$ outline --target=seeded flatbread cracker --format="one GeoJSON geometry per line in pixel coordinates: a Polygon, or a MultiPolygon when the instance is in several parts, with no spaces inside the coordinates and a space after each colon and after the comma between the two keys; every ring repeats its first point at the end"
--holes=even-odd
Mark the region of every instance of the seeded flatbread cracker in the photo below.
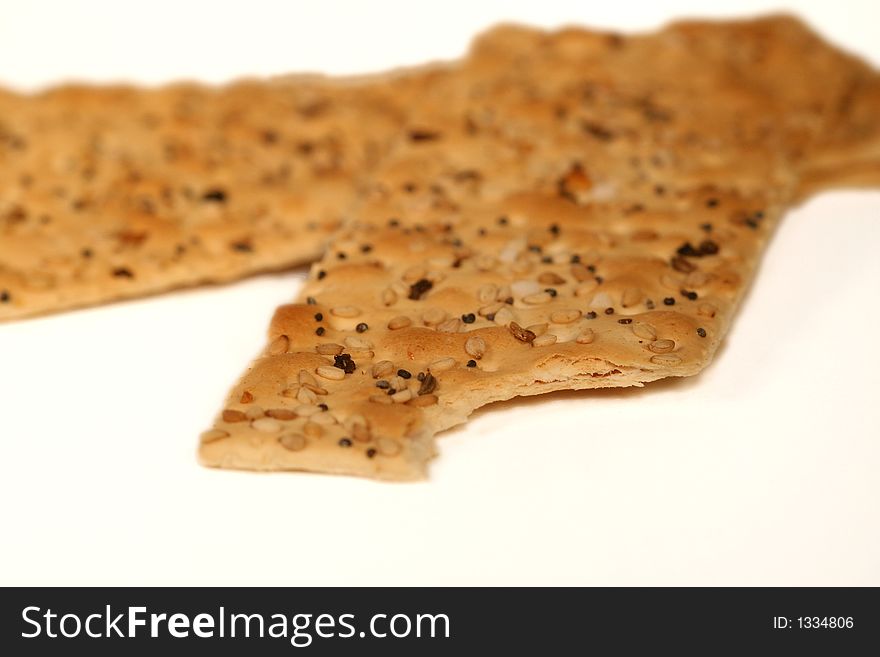
{"type": "Polygon", "coordinates": [[[471,88],[460,115],[445,111],[429,92],[417,115],[433,137],[420,144],[399,144],[376,170],[350,224],[341,229],[311,274],[299,301],[276,310],[265,350],[233,389],[213,427],[202,435],[199,456],[205,465],[260,470],[308,470],[402,480],[422,478],[435,451],[434,434],[464,421],[475,408],[496,401],[558,390],[641,385],[665,377],[694,375],[710,362],[756,269],[759,257],[785,209],[815,189],[850,182],[878,184],[877,115],[864,111],[875,103],[877,76],[861,63],[834,50],[788,18],[750,22],[678,24],[650,37],[618,37],[572,29],[550,34],[522,28],[506,28],[487,35],[477,45],[471,61],[504,72],[471,88]],[[849,165],[868,174],[852,176],[849,165]]]}
{"type": "Polygon", "coordinates": [[[447,72],[438,68],[347,81],[308,77],[242,82],[219,88],[185,84],[156,88],[66,86],[34,95],[0,94],[0,320],[132,297],[197,283],[227,281],[257,272],[288,267],[317,259],[358,193],[361,175],[375,166],[395,140],[408,138],[407,109],[421,84],[436,84],[447,72]]]}

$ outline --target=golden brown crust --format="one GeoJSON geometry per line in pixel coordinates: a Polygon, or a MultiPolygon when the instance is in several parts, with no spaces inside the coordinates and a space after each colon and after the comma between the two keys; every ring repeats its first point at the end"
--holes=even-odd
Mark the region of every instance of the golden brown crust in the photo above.
{"type": "Polygon", "coordinates": [[[784,210],[809,190],[846,179],[837,169],[825,171],[825,161],[875,169],[874,125],[862,111],[839,109],[873,104],[864,93],[846,104],[841,98],[853,92],[847,78],[876,76],[862,64],[827,46],[793,20],[782,18],[744,23],[684,23],[651,36],[620,37],[571,29],[552,34],[508,26],[479,40],[468,66],[497,73],[479,78],[443,107],[430,97],[413,114],[433,137],[418,144],[399,144],[375,171],[350,225],[340,230],[310,277],[299,303],[281,308],[271,324],[268,349],[233,391],[225,408],[252,415],[250,421],[226,422],[221,415],[199,452],[204,464],[243,468],[320,470],[402,480],[423,476],[435,433],[463,421],[475,408],[494,401],[555,390],[637,385],[664,377],[694,375],[710,361],[757,266],[758,259],[784,210]],[[293,410],[284,421],[262,422],[262,410],[276,406],[293,410]],[[321,393],[300,392],[313,375],[321,393]]]}

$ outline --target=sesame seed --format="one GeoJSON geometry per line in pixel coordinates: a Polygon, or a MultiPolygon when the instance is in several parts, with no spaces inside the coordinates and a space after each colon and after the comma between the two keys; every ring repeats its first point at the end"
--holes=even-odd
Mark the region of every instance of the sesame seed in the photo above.
{"type": "Polygon", "coordinates": [[[358,316],[361,314],[361,310],[359,308],[352,306],[341,306],[332,308],[330,312],[335,316],[343,318],[353,318],[358,316]]]}
{"type": "Polygon", "coordinates": [[[477,365],[476,361],[472,359],[467,361],[466,366],[469,368],[475,368],[477,365]]]}
{"type": "Polygon", "coordinates": [[[455,359],[450,357],[446,357],[434,361],[428,366],[429,372],[439,372],[451,369],[455,364],[455,359]]]}
{"type": "Polygon", "coordinates": [[[287,353],[289,346],[289,338],[285,335],[280,335],[271,341],[267,349],[269,354],[274,356],[287,353]]]}
{"type": "Polygon", "coordinates": [[[675,346],[675,342],[673,340],[665,339],[661,339],[653,342],[647,347],[655,353],[665,353],[669,352],[673,350],[675,346]]]}
{"type": "Polygon", "coordinates": [[[561,324],[567,324],[575,321],[581,317],[581,311],[574,309],[570,309],[566,310],[560,310],[552,312],[549,319],[554,323],[561,324]]]}
{"type": "Polygon", "coordinates": [[[644,323],[635,323],[632,327],[632,331],[636,336],[645,340],[654,341],[657,337],[656,330],[652,325],[644,323]]]}
{"type": "Polygon", "coordinates": [[[387,328],[391,330],[397,330],[408,327],[412,324],[412,320],[406,316],[397,316],[388,321],[387,328]]]}
{"type": "Polygon", "coordinates": [[[362,351],[367,351],[373,348],[373,344],[369,341],[363,338],[356,336],[348,336],[344,338],[345,346],[351,350],[362,351]]]}
{"type": "Polygon", "coordinates": [[[235,423],[244,421],[248,418],[245,413],[241,411],[232,409],[225,409],[222,413],[222,421],[229,423],[235,423]]]}
{"type": "Polygon", "coordinates": [[[382,303],[386,306],[390,306],[394,304],[397,300],[397,295],[395,291],[390,288],[386,288],[382,293],[381,297],[382,303]]]}
{"type": "Polygon", "coordinates": [[[270,409],[266,411],[266,415],[270,417],[278,420],[287,421],[295,419],[297,416],[293,410],[281,408],[277,408],[275,409],[270,409]]]}
{"type": "Polygon", "coordinates": [[[624,308],[632,307],[641,301],[644,295],[641,289],[637,288],[628,288],[623,292],[622,299],[622,304],[624,308]]]}
{"type": "Polygon", "coordinates": [[[436,330],[440,332],[452,333],[456,333],[460,330],[462,321],[458,318],[451,318],[437,325],[436,330]]]}
{"type": "Polygon", "coordinates": [[[319,376],[329,380],[343,380],[345,377],[345,373],[343,370],[333,366],[318,366],[315,371],[319,376]]]}
{"type": "Polygon", "coordinates": [[[543,272],[538,278],[538,282],[542,284],[549,285],[558,285],[565,284],[566,280],[557,274],[553,272],[543,272]]]}
{"type": "Polygon", "coordinates": [[[547,333],[536,337],[531,344],[535,347],[549,346],[557,342],[558,338],[557,336],[551,333],[547,333]]]}
{"type": "Polygon", "coordinates": [[[530,305],[541,305],[551,302],[552,297],[547,291],[525,295],[522,299],[523,302],[530,305]]]}
{"type": "Polygon", "coordinates": [[[704,338],[706,337],[707,333],[705,329],[701,327],[696,329],[696,333],[697,333],[699,337],[704,338]]]}
{"type": "Polygon", "coordinates": [[[675,299],[672,297],[667,297],[663,299],[663,301],[664,305],[671,306],[675,304],[675,299]]]}
{"type": "Polygon", "coordinates": [[[391,395],[391,398],[394,403],[404,403],[412,399],[413,395],[412,390],[405,388],[391,395]]]}
{"type": "Polygon", "coordinates": [[[387,376],[393,372],[393,363],[387,360],[383,360],[374,364],[371,371],[372,376],[376,379],[387,376]]]}
{"type": "Polygon", "coordinates": [[[283,427],[281,423],[274,419],[267,417],[262,417],[252,421],[251,426],[258,431],[265,433],[279,433],[283,427]]]}
{"type": "Polygon", "coordinates": [[[334,356],[340,354],[344,351],[344,346],[337,343],[323,343],[316,346],[316,353],[323,355],[332,355],[334,356]]]}
{"type": "Polygon", "coordinates": [[[278,440],[279,444],[284,448],[290,451],[301,451],[306,445],[306,441],[303,435],[297,434],[285,434],[280,436],[278,440]]]}
{"type": "Polygon", "coordinates": [[[464,346],[465,351],[476,359],[478,360],[482,358],[487,348],[486,342],[483,338],[476,336],[472,336],[467,339],[464,346]]]}
{"type": "Polygon", "coordinates": [[[593,342],[595,338],[595,333],[592,328],[585,328],[577,338],[576,342],[580,344],[589,344],[593,342]]]}
{"type": "Polygon", "coordinates": [[[678,355],[674,354],[659,354],[651,357],[651,362],[656,364],[663,365],[676,365],[681,363],[681,359],[678,355]]]}
{"type": "Polygon", "coordinates": [[[698,314],[705,316],[714,317],[716,313],[717,309],[712,304],[706,303],[701,303],[698,308],[698,314]]]}
{"type": "Polygon", "coordinates": [[[248,404],[254,402],[254,395],[249,391],[245,390],[240,397],[239,402],[243,404],[248,404]]]}

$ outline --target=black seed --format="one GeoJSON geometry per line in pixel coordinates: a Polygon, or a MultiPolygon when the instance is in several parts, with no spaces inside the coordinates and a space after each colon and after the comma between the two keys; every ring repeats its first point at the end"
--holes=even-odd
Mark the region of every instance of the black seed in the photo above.
{"type": "Polygon", "coordinates": [[[706,200],[706,206],[709,208],[714,208],[718,206],[720,201],[716,198],[711,198],[706,200]]]}
{"type": "Polygon", "coordinates": [[[515,302],[514,301],[513,297],[507,297],[505,300],[505,304],[510,305],[511,305],[515,302]]]}
{"type": "Polygon", "coordinates": [[[702,223],[700,227],[703,231],[707,232],[711,232],[713,228],[712,224],[710,223],[702,223]]]}
{"type": "Polygon", "coordinates": [[[478,365],[477,364],[475,360],[472,359],[467,361],[466,366],[470,368],[474,368],[478,365]]]}
{"type": "Polygon", "coordinates": [[[464,323],[469,324],[474,323],[476,319],[476,317],[474,313],[469,313],[461,316],[461,319],[464,323]]]}
{"type": "Polygon", "coordinates": [[[676,252],[680,256],[685,256],[698,257],[702,254],[689,242],[687,242],[679,247],[676,252]]]}
{"type": "Polygon", "coordinates": [[[696,333],[697,331],[698,336],[702,338],[706,337],[707,334],[704,328],[697,328],[696,333]]]}
{"type": "Polygon", "coordinates": [[[417,375],[417,380],[421,382],[422,381],[424,381],[426,374],[425,372],[419,372],[417,375]]]}
{"type": "Polygon", "coordinates": [[[645,301],[645,305],[647,309],[651,310],[655,308],[655,305],[653,301],[654,300],[648,299],[645,301]]]}
{"type": "Polygon", "coordinates": [[[398,227],[400,224],[399,220],[395,218],[391,218],[393,219],[389,219],[388,225],[393,228],[398,227]]]}
{"type": "Polygon", "coordinates": [[[7,290],[3,290],[1,291],[0,292],[0,302],[4,303],[8,303],[11,299],[11,295],[10,294],[7,290]]]}
{"type": "Polygon", "coordinates": [[[83,248],[80,253],[83,258],[89,259],[89,258],[93,257],[93,253],[92,249],[88,248],[83,248]]]}
{"type": "Polygon", "coordinates": [[[337,368],[342,369],[345,373],[350,374],[354,372],[357,368],[356,364],[351,358],[350,354],[344,353],[334,356],[334,366],[337,368]]]}
{"type": "Polygon", "coordinates": [[[374,448],[370,448],[366,450],[366,456],[371,459],[374,458],[378,451],[374,448]]]}
{"type": "Polygon", "coordinates": [[[343,438],[339,440],[338,444],[342,447],[351,447],[352,445],[352,441],[348,438],[343,438]]]}
{"type": "Polygon", "coordinates": [[[574,254],[571,256],[570,263],[573,264],[580,263],[581,259],[580,255],[574,254]]]}
{"type": "Polygon", "coordinates": [[[227,198],[226,192],[219,188],[213,188],[204,192],[202,196],[202,200],[208,202],[215,202],[222,203],[226,202],[227,198]]]}
{"type": "Polygon", "coordinates": [[[424,395],[433,393],[437,387],[437,381],[435,377],[429,373],[428,373],[422,381],[420,387],[418,391],[418,395],[424,395]]]}
{"type": "Polygon", "coordinates": [[[319,270],[317,273],[317,280],[321,280],[326,277],[327,273],[325,270],[319,270]]]}
{"type": "Polygon", "coordinates": [[[486,315],[486,319],[489,321],[494,321],[495,317],[495,313],[490,313],[486,315]]]}
{"type": "Polygon", "coordinates": [[[659,196],[661,196],[665,194],[666,190],[664,186],[660,185],[656,185],[654,188],[654,193],[659,196]]]}
{"type": "Polygon", "coordinates": [[[611,315],[615,312],[613,307],[609,307],[604,310],[604,313],[607,315],[611,315]]]}
{"type": "Polygon", "coordinates": [[[412,300],[420,300],[426,293],[432,289],[433,283],[427,279],[421,279],[410,286],[410,290],[408,298],[412,300]]]}
{"type": "Polygon", "coordinates": [[[316,305],[317,303],[316,299],[313,297],[309,296],[306,301],[308,305],[316,305]]]}
{"type": "Polygon", "coordinates": [[[762,211],[755,211],[753,215],[754,219],[758,220],[762,220],[764,217],[764,212],[762,211]]]}
{"type": "Polygon", "coordinates": [[[560,229],[558,225],[559,224],[553,224],[549,227],[549,231],[554,235],[557,236],[560,234],[560,229]]]}
{"type": "Polygon", "coordinates": [[[528,250],[532,252],[539,253],[542,251],[542,247],[539,245],[528,245],[528,250]]]}
{"type": "Polygon", "coordinates": [[[435,131],[417,129],[409,130],[409,140],[416,142],[432,141],[440,138],[441,134],[435,131]]]}
{"type": "Polygon", "coordinates": [[[619,325],[620,324],[627,325],[632,323],[632,319],[630,318],[623,318],[618,320],[619,325]]]}
{"type": "Polygon", "coordinates": [[[552,264],[553,260],[554,259],[550,256],[543,256],[541,261],[545,264],[552,264]]]}
{"type": "Polygon", "coordinates": [[[325,333],[325,328],[323,327],[318,327],[315,332],[317,336],[323,336],[325,333]]]}
{"type": "Polygon", "coordinates": [[[340,260],[344,260],[348,257],[347,256],[344,252],[338,252],[337,254],[337,258],[340,260]]]}
{"type": "Polygon", "coordinates": [[[323,321],[323,314],[319,312],[314,315],[314,319],[319,322],[323,321]]]}
{"type": "Polygon", "coordinates": [[[253,251],[253,246],[249,240],[240,240],[230,244],[230,248],[235,251],[243,253],[248,253],[253,251]]]}
{"type": "Polygon", "coordinates": [[[126,267],[120,267],[116,268],[112,271],[112,276],[119,278],[127,278],[129,279],[134,278],[134,273],[126,267]]]}
{"type": "Polygon", "coordinates": [[[701,255],[713,255],[718,253],[719,249],[717,243],[711,240],[706,240],[701,242],[699,246],[699,250],[701,255]]]}
{"type": "Polygon", "coordinates": [[[485,228],[480,228],[478,231],[478,235],[483,236],[484,236],[488,233],[487,232],[485,228]]]}
{"type": "Polygon", "coordinates": [[[506,216],[502,216],[497,219],[498,224],[504,226],[504,225],[508,225],[509,221],[507,217],[506,216]]]}
{"type": "Polygon", "coordinates": [[[665,297],[663,301],[664,305],[671,306],[675,304],[675,299],[672,297],[665,297]]]}
{"type": "Polygon", "coordinates": [[[586,313],[585,313],[584,317],[591,320],[596,318],[598,314],[594,311],[590,311],[586,313]]]}
{"type": "Polygon", "coordinates": [[[329,406],[325,403],[322,403],[318,405],[318,408],[325,412],[329,410],[329,406]]]}
{"type": "Polygon", "coordinates": [[[369,327],[368,324],[361,322],[356,327],[356,332],[361,333],[367,331],[369,327]]]}
{"type": "Polygon", "coordinates": [[[551,297],[556,297],[558,293],[554,288],[545,288],[545,290],[544,291],[548,293],[551,297]]]}
{"type": "Polygon", "coordinates": [[[680,292],[682,295],[692,301],[697,299],[698,297],[697,293],[693,291],[690,291],[682,289],[680,292]]]}
{"type": "Polygon", "coordinates": [[[389,389],[390,387],[390,383],[386,380],[378,380],[375,385],[379,388],[382,389],[389,389]]]}
{"type": "Polygon", "coordinates": [[[400,369],[397,371],[397,375],[404,379],[410,379],[413,375],[408,371],[404,369],[400,369]]]}
{"type": "Polygon", "coordinates": [[[371,244],[365,244],[360,247],[361,252],[363,253],[367,253],[371,252],[373,248],[371,244]]]}
{"type": "Polygon", "coordinates": [[[595,276],[594,279],[597,283],[598,284],[602,284],[604,281],[604,277],[600,276],[595,276]]]}

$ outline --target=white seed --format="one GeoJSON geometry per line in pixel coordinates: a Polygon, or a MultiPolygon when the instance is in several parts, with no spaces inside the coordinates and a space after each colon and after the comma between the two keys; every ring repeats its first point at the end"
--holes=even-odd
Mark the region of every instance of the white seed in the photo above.
{"type": "Polygon", "coordinates": [[[345,372],[341,369],[331,366],[318,366],[315,371],[321,377],[330,380],[343,380],[345,377],[345,372]]]}
{"type": "Polygon", "coordinates": [[[382,404],[389,405],[393,403],[389,395],[381,394],[374,394],[368,398],[370,402],[382,404]]]}
{"type": "Polygon", "coordinates": [[[621,301],[622,306],[625,308],[631,307],[637,304],[643,299],[644,295],[641,289],[633,287],[624,290],[621,301]]]}
{"type": "Polygon", "coordinates": [[[402,281],[394,281],[391,285],[391,289],[396,293],[398,297],[402,297],[406,298],[410,291],[410,286],[402,281]]]}
{"type": "Polygon", "coordinates": [[[661,354],[655,355],[650,358],[651,362],[660,365],[676,365],[681,363],[681,358],[676,354],[669,353],[671,354],[661,354]]]}
{"type": "Polygon", "coordinates": [[[538,323],[525,327],[527,331],[531,331],[536,336],[540,336],[547,332],[549,325],[546,323],[538,323]]]}
{"type": "Polygon", "coordinates": [[[320,425],[310,421],[307,421],[303,427],[303,433],[307,436],[313,438],[318,438],[322,435],[324,430],[320,425]]]}
{"type": "Polygon", "coordinates": [[[688,274],[685,281],[687,286],[690,288],[697,288],[705,286],[709,282],[710,276],[708,273],[698,270],[696,270],[688,274]]]}
{"type": "Polygon", "coordinates": [[[303,384],[302,388],[306,389],[312,392],[316,395],[325,395],[329,394],[327,390],[319,386],[307,383],[303,384]]]}
{"type": "Polygon", "coordinates": [[[520,275],[528,274],[532,271],[533,265],[526,256],[522,259],[518,259],[512,264],[510,268],[513,273],[520,275]]]}
{"type": "Polygon", "coordinates": [[[492,256],[483,254],[479,256],[475,259],[475,265],[478,270],[483,271],[487,271],[491,270],[497,266],[497,260],[492,256]]]}
{"type": "Polygon", "coordinates": [[[316,353],[323,355],[337,355],[341,354],[344,350],[344,346],[336,343],[323,343],[316,346],[316,353]]]}
{"type": "Polygon", "coordinates": [[[298,374],[298,381],[300,385],[309,384],[317,386],[317,381],[311,373],[304,369],[301,369],[298,374]]]}
{"type": "Polygon", "coordinates": [[[310,389],[302,386],[297,393],[296,398],[300,403],[305,404],[317,404],[317,397],[315,393],[310,389]]]}
{"type": "Polygon", "coordinates": [[[652,341],[657,339],[656,329],[650,324],[638,322],[632,325],[632,332],[638,337],[647,340],[652,341]]]}
{"type": "Polygon", "coordinates": [[[407,404],[410,406],[419,407],[424,407],[433,405],[438,403],[438,397],[433,394],[426,394],[424,395],[417,395],[412,398],[407,404]]]}
{"type": "Polygon", "coordinates": [[[510,294],[517,297],[522,297],[542,292],[542,288],[536,281],[524,279],[515,281],[510,286],[510,294]]]}
{"type": "Polygon", "coordinates": [[[344,343],[347,348],[354,350],[368,350],[372,349],[373,345],[371,342],[363,338],[356,336],[348,336],[344,339],[344,343]]]}
{"type": "Polygon", "coordinates": [[[595,338],[595,332],[590,328],[585,328],[576,339],[576,342],[580,344],[589,344],[593,342],[595,338]]]}
{"type": "Polygon", "coordinates": [[[423,313],[422,318],[423,323],[428,326],[435,326],[443,322],[447,317],[446,311],[438,308],[430,308],[423,313]]]}
{"type": "Polygon", "coordinates": [[[541,293],[530,294],[522,297],[522,301],[527,304],[532,305],[540,305],[545,304],[550,302],[553,297],[547,292],[539,292],[541,293]]]}
{"type": "Polygon", "coordinates": [[[413,323],[410,318],[406,316],[397,316],[388,321],[387,328],[391,330],[396,330],[408,327],[413,323]]]}
{"type": "Polygon", "coordinates": [[[594,295],[590,303],[590,307],[603,308],[612,307],[614,303],[611,297],[608,293],[603,291],[598,293],[594,295]]]}
{"type": "Polygon", "coordinates": [[[504,306],[504,303],[500,302],[496,302],[481,307],[477,310],[479,315],[485,317],[494,314],[504,306]]]}
{"type": "Polygon", "coordinates": [[[394,403],[403,403],[408,401],[414,396],[411,390],[405,388],[401,391],[397,392],[390,396],[394,403]]]}
{"type": "Polygon", "coordinates": [[[275,356],[287,353],[289,346],[289,338],[285,335],[281,335],[272,340],[268,346],[267,351],[270,355],[275,356]]]}
{"type": "Polygon", "coordinates": [[[575,321],[581,317],[582,315],[581,311],[574,309],[567,309],[551,312],[550,318],[553,323],[562,324],[567,324],[575,321]]]}
{"type": "Polygon", "coordinates": [[[325,412],[315,413],[312,417],[311,415],[310,421],[324,426],[328,426],[336,423],[336,419],[332,414],[325,412]]]}
{"type": "Polygon", "coordinates": [[[503,326],[507,326],[510,322],[515,320],[517,318],[507,305],[498,310],[495,314],[494,322],[498,325],[503,326]]]}
{"type": "Polygon", "coordinates": [[[561,285],[566,283],[566,280],[564,278],[553,272],[545,272],[538,276],[538,282],[544,285],[561,285]]]}
{"type": "Polygon", "coordinates": [[[377,362],[373,365],[371,373],[373,378],[376,379],[386,376],[395,370],[392,362],[387,360],[377,362]]]}
{"type": "Polygon", "coordinates": [[[482,358],[486,351],[487,347],[484,339],[478,336],[471,336],[466,341],[464,347],[465,351],[474,358],[478,360],[482,358]]]}
{"type": "Polygon", "coordinates": [[[598,286],[598,281],[592,280],[581,284],[575,288],[574,293],[576,297],[584,297],[588,296],[593,293],[598,286]]]}
{"type": "Polygon", "coordinates": [[[486,304],[495,301],[498,289],[496,285],[490,283],[481,286],[478,290],[477,294],[477,298],[480,303],[486,304]]]}
{"type": "Polygon", "coordinates": [[[402,276],[403,280],[411,284],[426,277],[427,272],[425,267],[421,265],[415,265],[405,270],[402,276]]]}
{"type": "Polygon", "coordinates": [[[203,444],[208,444],[227,437],[230,435],[228,432],[220,429],[211,429],[202,433],[200,437],[200,442],[203,444]]]}
{"type": "Polygon", "coordinates": [[[451,369],[455,365],[456,361],[455,359],[450,357],[446,357],[433,361],[428,367],[428,371],[432,373],[439,372],[451,369]]]}
{"type": "Polygon", "coordinates": [[[245,412],[245,416],[249,419],[253,420],[264,416],[265,412],[263,408],[257,405],[253,405],[248,408],[245,412]]]}
{"type": "Polygon", "coordinates": [[[661,277],[660,281],[663,286],[670,289],[680,289],[682,286],[680,277],[674,275],[669,272],[665,272],[661,277]]]}
{"type": "Polygon", "coordinates": [[[251,424],[252,427],[258,431],[265,433],[279,433],[283,427],[282,423],[274,419],[268,417],[264,417],[254,420],[251,424]]]}
{"type": "Polygon", "coordinates": [[[442,332],[452,333],[456,333],[460,330],[461,324],[461,319],[457,318],[451,318],[439,324],[436,328],[437,331],[442,332]]]}
{"type": "Polygon", "coordinates": [[[294,408],[294,412],[300,417],[309,417],[321,411],[317,406],[303,404],[298,406],[294,408]]]}
{"type": "Polygon", "coordinates": [[[435,284],[442,282],[446,277],[445,273],[438,271],[430,271],[426,274],[425,278],[435,284]]]}
{"type": "Polygon", "coordinates": [[[278,439],[281,446],[290,451],[299,451],[306,447],[306,441],[305,437],[299,434],[284,434],[278,439]]]}
{"type": "Polygon", "coordinates": [[[655,353],[661,354],[669,352],[673,350],[675,346],[675,341],[668,339],[661,339],[655,341],[648,345],[648,348],[655,353]]]}
{"type": "Polygon", "coordinates": [[[397,295],[395,291],[390,288],[386,288],[381,295],[381,300],[384,306],[390,306],[397,302],[397,295]]]}
{"type": "Polygon", "coordinates": [[[359,308],[352,306],[341,306],[332,308],[330,312],[335,316],[343,318],[353,318],[357,317],[361,314],[361,310],[359,308]]]}
{"type": "Polygon", "coordinates": [[[391,438],[383,437],[378,439],[377,444],[378,451],[385,456],[393,456],[397,454],[401,451],[401,446],[397,441],[391,438]]]}
{"type": "Polygon", "coordinates": [[[532,346],[537,347],[548,346],[556,343],[558,338],[555,334],[547,333],[538,337],[536,337],[532,342],[532,346]]]}

